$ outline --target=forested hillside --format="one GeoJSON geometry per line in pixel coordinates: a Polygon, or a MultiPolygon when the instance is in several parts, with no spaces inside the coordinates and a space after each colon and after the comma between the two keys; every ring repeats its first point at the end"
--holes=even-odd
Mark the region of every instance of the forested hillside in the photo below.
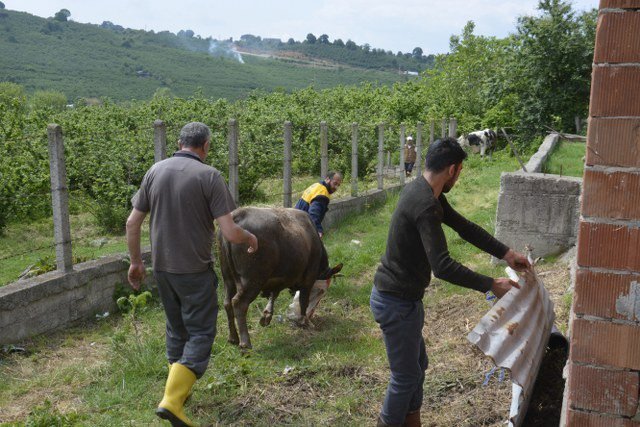
{"type": "Polygon", "coordinates": [[[297,41],[292,38],[285,42],[278,39],[263,39],[259,36],[248,34],[243,35],[240,40],[234,43],[243,51],[266,52],[275,55],[322,59],[361,68],[395,71],[402,73],[417,73],[433,66],[435,59],[435,55],[424,55],[422,48],[416,47],[409,53],[387,51],[373,47],[368,44],[358,45],[350,39],[345,42],[340,38],[330,41],[328,34],[323,34],[317,37],[310,32],[303,41],[297,41]]]}
{"type": "Polygon", "coordinates": [[[225,43],[199,37],[188,31],[182,31],[178,34],[127,29],[109,22],[98,25],[76,23],[68,19],[70,12],[63,9],[52,18],[45,19],[21,12],[0,9],[0,80],[19,84],[29,92],[40,90],[53,90],[62,92],[71,103],[78,98],[108,98],[118,101],[137,99],[150,99],[158,90],[178,96],[186,97],[198,92],[209,98],[240,99],[254,89],[291,91],[312,85],[317,88],[356,84],[365,81],[387,84],[408,79],[396,71],[358,68],[349,64],[342,65],[338,62],[329,66],[320,66],[293,60],[274,59],[246,56],[242,64],[225,43]]]}

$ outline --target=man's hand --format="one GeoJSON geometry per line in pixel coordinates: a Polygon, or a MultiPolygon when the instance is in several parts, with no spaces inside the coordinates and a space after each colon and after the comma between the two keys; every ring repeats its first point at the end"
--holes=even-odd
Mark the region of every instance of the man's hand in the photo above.
{"type": "Polygon", "coordinates": [[[141,282],[143,281],[146,275],[146,271],[143,263],[137,263],[131,262],[128,273],[128,280],[133,289],[137,291],[140,287],[141,282]]]}
{"type": "Polygon", "coordinates": [[[491,290],[495,296],[499,299],[503,297],[510,289],[515,288],[520,289],[520,285],[518,283],[511,280],[507,278],[495,278],[491,290]]]}
{"type": "Polygon", "coordinates": [[[510,249],[509,249],[503,258],[511,268],[517,271],[523,271],[529,269],[531,265],[528,260],[525,256],[510,249]]]}
{"type": "Polygon", "coordinates": [[[246,244],[249,246],[247,250],[248,253],[255,253],[258,249],[258,242],[256,236],[252,233],[244,229],[236,224],[231,213],[229,213],[222,216],[215,218],[225,239],[233,244],[246,244]]]}
{"type": "Polygon", "coordinates": [[[248,253],[255,253],[258,249],[258,241],[255,235],[254,234],[247,231],[248,234],[247,243],[250,246],[247,250],[248,253]]]}

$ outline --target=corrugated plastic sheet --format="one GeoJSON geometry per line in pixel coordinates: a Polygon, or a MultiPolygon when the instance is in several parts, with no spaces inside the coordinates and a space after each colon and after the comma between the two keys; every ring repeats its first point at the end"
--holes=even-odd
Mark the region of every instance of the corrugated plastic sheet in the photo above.
{"type": "Polygon", "coordinates": [[[513,383],[512,392],[512,402],[510,414],[510,425],[519,426],[524,418],[550,335],[555,317],[553,304],[542,282],[533,268],[523,273],[520,278],[513,269],[507,268],[507,272],[512,279],[520,283],[521,289],[513,289],[500,299],[469,334],[467,339],[493,360],[496,365],[510,370],[513,383]]]}

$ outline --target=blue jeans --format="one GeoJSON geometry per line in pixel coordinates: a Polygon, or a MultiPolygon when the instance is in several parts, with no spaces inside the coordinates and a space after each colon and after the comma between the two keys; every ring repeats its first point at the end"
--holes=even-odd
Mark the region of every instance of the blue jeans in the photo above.
{"type": "Polygon", "coordinates": [[[373,286],[370,299],[370,306],[375,320],[379,325],[382,331],[388,357],[391,374],[380,416],[383,422],[390,425],[401,425],[404,421],[407,413],[421,409],[423,397],[423,384],[428,363],[428,359],[422,332],[424,321],[424,308],[421,300],[413,301],[403,299],[390,293],[380,292],[373,286]]]}

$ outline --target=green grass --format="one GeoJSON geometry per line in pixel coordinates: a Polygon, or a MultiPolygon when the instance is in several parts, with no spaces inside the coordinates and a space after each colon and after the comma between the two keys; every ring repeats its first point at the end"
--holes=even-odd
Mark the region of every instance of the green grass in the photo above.
{"type": "Polygon", "coordinates": [[[545,173],[565,176],[582,177],[584,172],[585,143],[562,141],[555,149],[543,167],[543,172],[545,173]]]}
{"type": "MultiPolygon", "coordinates": [[[[331,264],[344,263],[343,276],[336,279],[316,312],[312,328],[300,329],[280,319],[291,300],[286,292],[277,300],[272,324],[264,329],[257,324],[266,300],[259,298],[250,306],[248,320],[254,350],[244,353],[226,342],[228,331],[224,311],[218,316],[218,336],[214,344],[209,369],[196,384],[193,395],[187,404],[187,412],[200,423],[243,425],[372,425],[379,410],[388,378],[387,362],[379,328],[373,321],[367,304],[374,273],[386,243],[389,220],[397,202],[397,196],[380,206],[370,207],[363,215],[352,216],[324,236],[331,264]]],[[[136,328],[141,332],[139,343],[130,318],[113,315],[106,319],[50,337],[41,337],[25,344],[29,354],[3,355],[0,364],[0,419],[10,425],[73,425],[102,426],[125,425],[160,425],[152,412],[161,397],[167,370],[164,354],[164,315],[156,304],[140,315],[136,328]]],[[[424,298],[426,310],[425,334],[430,361],[425,388],[423,420],[426,425],[445,426],[461,423],[467,425],[502,425],[508,414],[510,383],[493,381],[486,387],[481,386],[483,375],[491,366],[490,361],[477,353],[466,341],[465,336],[488,308],[481,294],[435,280],[424,298]]],[[[449,197],[455,208],[492,231],[500,171],[517,169],[516,161],[498,152],[492,161],[469,159],[458,184],[449,197]],[[477,191],[476,182],[483,182],[483,192],[477,191]]],[[[486,273],[499,274],[486,255],[448,234],[451,252],[455,258],[486,273]]]]}

